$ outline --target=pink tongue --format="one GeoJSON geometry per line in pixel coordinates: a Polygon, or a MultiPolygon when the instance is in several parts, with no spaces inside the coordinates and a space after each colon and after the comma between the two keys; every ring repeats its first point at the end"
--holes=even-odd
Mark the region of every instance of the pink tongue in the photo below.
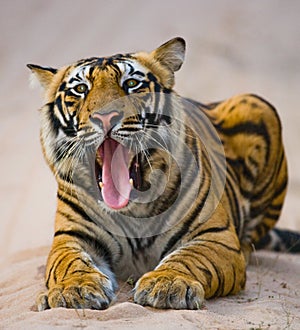
{"type": "Polygon", "coordinates": [[[116,209],[120,209],[124,207],[128,204],[131,187],[129,181],[128,156],[128,150],[121,145],[117,142],[111,139],[106,139],[103,143],[100,148],[101,157],[103,161],[102,174],[103,185],[102,190],[102,194],[104,202],[111,208],[116,209]]]}

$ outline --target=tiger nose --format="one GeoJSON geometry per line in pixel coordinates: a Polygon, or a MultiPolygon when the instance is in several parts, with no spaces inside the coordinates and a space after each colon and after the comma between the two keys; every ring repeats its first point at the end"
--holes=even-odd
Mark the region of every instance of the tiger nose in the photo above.
{"type": "Polygon", "coordinates": [[[92,122],[96,123],[102,127],[104,131],[104,133],[106,133],[114,126],[120,122],[120,121],[123,117],[123,113],[118,111],[113,110],[113,111],[104,114],[98,113],[97,112],[93,114],[91,120],[93,121],[92,122]]]}

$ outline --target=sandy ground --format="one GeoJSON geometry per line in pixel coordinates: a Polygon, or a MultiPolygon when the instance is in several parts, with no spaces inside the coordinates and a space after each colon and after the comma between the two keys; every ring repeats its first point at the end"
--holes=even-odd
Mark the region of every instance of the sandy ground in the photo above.
{"type": "Polygon", "coordinates": [[[29,90],[26,62],[57,67],[84,57],[108,55],[139,50],[151,50],[175,36],[183,36],[187,42],[186,62],[177,76],[176,90],[181,94],[205,102],[220,100],[238,93],[251,92],[260,94],[276,106],[282,119],[286,149],[289,161],[290,185],[282,217],[278,226],[300,230],[300,156],[298,144],[300,140],[299,88],[300,84],[300,2],[296,0],[240,1],[236,0],[154,1],[100,1],[55,0],[51,1],[27,0],[0,0],[0,100],[0,148],[1,152],[0,197],[0,251],[1,255],[0,300],[0,328],[24,328],[30,324],[38,328],[70,328],[74,327],[133,328],[147,327],[171,329],[181,328],[188,329],[299,329],[300,287],[299,279],[300,269],[300,257],[271,254],[258,254],[259,266],[255,260],[248,273],[249,281],[245,292],[241,296],[209,301],[205,310],[197,312],[181,311],[158,312],[126,302],[114,305],[110,311],[77,313],[61,310],[38,313],[30,308],[34,303],[34,296],[42,284],[41,271],[52,239],[55,207],[55,183],[42,157],[38,138],[39,124],[38,109],[43,102],[39,90],[29,90]]]}

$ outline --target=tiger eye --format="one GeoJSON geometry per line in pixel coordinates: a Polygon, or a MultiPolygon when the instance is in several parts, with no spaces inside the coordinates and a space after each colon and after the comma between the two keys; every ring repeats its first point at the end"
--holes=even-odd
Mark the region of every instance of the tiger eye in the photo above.
{"type": "Polygon", "coordinates": [[[134,79],[130,79],[125,82],[127,86],[127,87],[131,88],[136,86],[138,83],[138,81],[134,79]]]}
{"type": "Polygon", "coordinates": [[[78,84],[78,85],[74,87],[74,90],[78,93],[84,93],[86,92],[88,88],[86,84],[78,84]]]}

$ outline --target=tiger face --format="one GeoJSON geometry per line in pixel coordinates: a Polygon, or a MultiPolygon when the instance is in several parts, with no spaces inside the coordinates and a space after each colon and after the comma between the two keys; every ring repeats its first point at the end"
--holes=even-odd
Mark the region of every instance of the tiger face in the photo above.
{"type": "MultiPolygon", "coordinates": [[[[150,53],[138,53],[99,58],[92,58],[79,61],[74,64],[60,69],[44,68],[34,65],[28,65],[45,89],[47,104],[43,109],[41,136],[42,144],[46,159],[57,177],[70,178],[69,182],[74,180],[74,164],[78,164],[83,155],[94,155],[88,160],[94,169],[94,176],[87,185],[95,184],[95,178],[100,193],[100,197],[110,209],[119,210],[127,206],[134,192],[149,190],[149,180],[143,179],[148,177],[153,164],[147,163],[149,149],[165,143],[167,139],[166,128],[169,124],[172,116],[167,95],[171,95],[174,82],[174,72],[179,69],[184,59],[185,43],[183,39],[177,37],[150,53]],[[141,166],[141,162],[146,162],[146,166],[141,166]]],[[[163,159],[160,154],[159,160],[163,159]]]]}

